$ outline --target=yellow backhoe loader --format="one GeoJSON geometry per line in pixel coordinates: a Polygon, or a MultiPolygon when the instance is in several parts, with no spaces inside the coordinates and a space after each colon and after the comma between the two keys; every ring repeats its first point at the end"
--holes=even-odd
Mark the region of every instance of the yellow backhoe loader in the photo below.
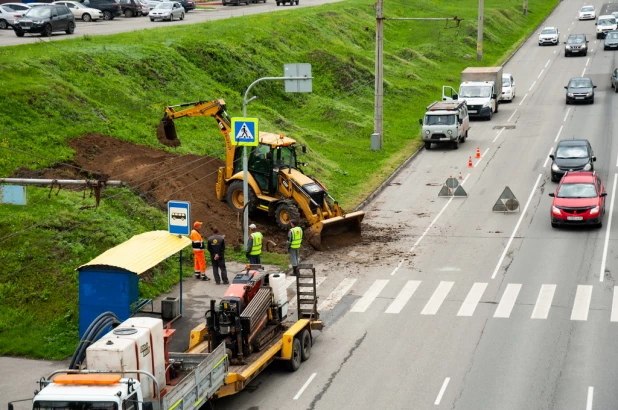
{"type": "MultiPolygon", "coordinates": [[[[319,250],[329,247],[325,238],[347,232],[353,232],[360,235],[361,225],[364,215],[362,211],[345,214],[335,200],[328,194],[328,190],[316,179],[303,173],[298,167],[296,151],[297,145],[295,140],[282,135],[259,131],[259,145],[251,148],[248,158],[249,212],[265,211],[274,217],[280,228],[284,230],[290,229],[290,220],[301,220],[301,211],[310,228],[305,231],[305,237],[313,247],[319,250]]],[[[174,147],[180,145],[173,120],[183,117],[210,116],[214,117],[225,140],[226,152],[225,166],[219,169],[216,187],[216,192],[218,200],[226,200],[229,206],[242,213],[244,203],[242,161],[242,147],[232,145],[230,119],[226,112],[226,105],[223,99],[211,101],[200,101],[165,107],[165,114],[157,129],[157,137],[162,144],[174,147]]],[[[302,145],[301,150],[305,152],[306,148],[302,145]]]]}

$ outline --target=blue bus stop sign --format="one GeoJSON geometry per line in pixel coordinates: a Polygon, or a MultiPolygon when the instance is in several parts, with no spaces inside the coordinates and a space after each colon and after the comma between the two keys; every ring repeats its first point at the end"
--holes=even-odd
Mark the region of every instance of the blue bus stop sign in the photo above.
{"type": "Polygon", "coordinates": [[[168,201],[168,229],[171,234],[184,235],[189,235],[191,231],[190,210],[190,202],[176,201],[168,201]]]}

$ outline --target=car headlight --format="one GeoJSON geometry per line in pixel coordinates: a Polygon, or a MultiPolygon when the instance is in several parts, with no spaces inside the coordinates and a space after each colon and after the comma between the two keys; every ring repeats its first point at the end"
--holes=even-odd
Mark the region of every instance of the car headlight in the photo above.
{"type": "Polygon", "coordinates": [[[453,131],[449,130],[446,132],[450,135],[452,135],[452,132],[453,131]]]}
{"type": "Polygon", "coordinates": [[[487,108],[491,107],[491,102],[487,102],[483,104],[483,108],[487,108]]]}
{"type": "Polygon", "coordinates": [[[567,96],[570,97],[574,97],[574,94],[572,93],[567,93],[567,96]]]}
{"type": "Polygon", "coordinates": [[[599,207],[597,206],[593,208],[590,211],[590,215],[595,215],[599,213],[599,207]]]}
{"type": "Polygon", "coordinates": [[[552,213],[555,215],[561,215],[561,213],[560,209],[555,206],[552,206],[552,213]]]}
{"type": "Polygon", "coordinates": [[[585,95],[588,97],[592,96],[592,92],[589,92],[585,95]]]}
{"type": "Polygon", "coordinates": [[[38,21],[33,21],[33,24],[38,24],[38,25],[46,23],[45,22],[44,20],[40,20],[38,21]]]}
{"type": "Polygon", "coordinates": [[[428,135],[430,134],[430,131],[428,130],[426,130],[425,134],[428,135]]]}
{"type": "Polygon", "coordinates": [[[589,163],[585,165],[583,169],[586,171],[592,170],[591,169],[592,167],[590,163],[589,163]]]}
{"type": "Polygon", "coordinates": [[[556,172],[560,171],[560,168],[554,163],[553,165],[552,163],[551,169],[556,172]]]}
{"type": "Polygon", "coordinates": [[[566,45],[566,49],[569,49],[570,51],[571,47],[570,45],[566,45]]]}

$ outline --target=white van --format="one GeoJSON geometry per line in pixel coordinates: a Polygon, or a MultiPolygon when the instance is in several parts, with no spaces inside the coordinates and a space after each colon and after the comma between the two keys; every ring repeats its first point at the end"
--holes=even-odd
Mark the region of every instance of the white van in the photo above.
{"type": "Polygon", "coordinates": [[[606,32],[616,30],[618,27],[616,19],[613,15],[601,15],[595,24],[596,26],[596,38],[598,39],[605,38],[606,32]]]}

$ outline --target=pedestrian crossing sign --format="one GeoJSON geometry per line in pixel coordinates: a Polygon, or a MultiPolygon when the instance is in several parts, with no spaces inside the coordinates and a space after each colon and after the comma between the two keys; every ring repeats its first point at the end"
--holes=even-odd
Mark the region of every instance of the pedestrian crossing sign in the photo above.
{"type": "Polygon", "coordinates": [[[233,134],[231,139],[232,145],[247,146],[258,146],[258,139],[259,132],[258,127],[258,118],[249,118],[237,117],[231,119],[231,125],[233,134]]]}

